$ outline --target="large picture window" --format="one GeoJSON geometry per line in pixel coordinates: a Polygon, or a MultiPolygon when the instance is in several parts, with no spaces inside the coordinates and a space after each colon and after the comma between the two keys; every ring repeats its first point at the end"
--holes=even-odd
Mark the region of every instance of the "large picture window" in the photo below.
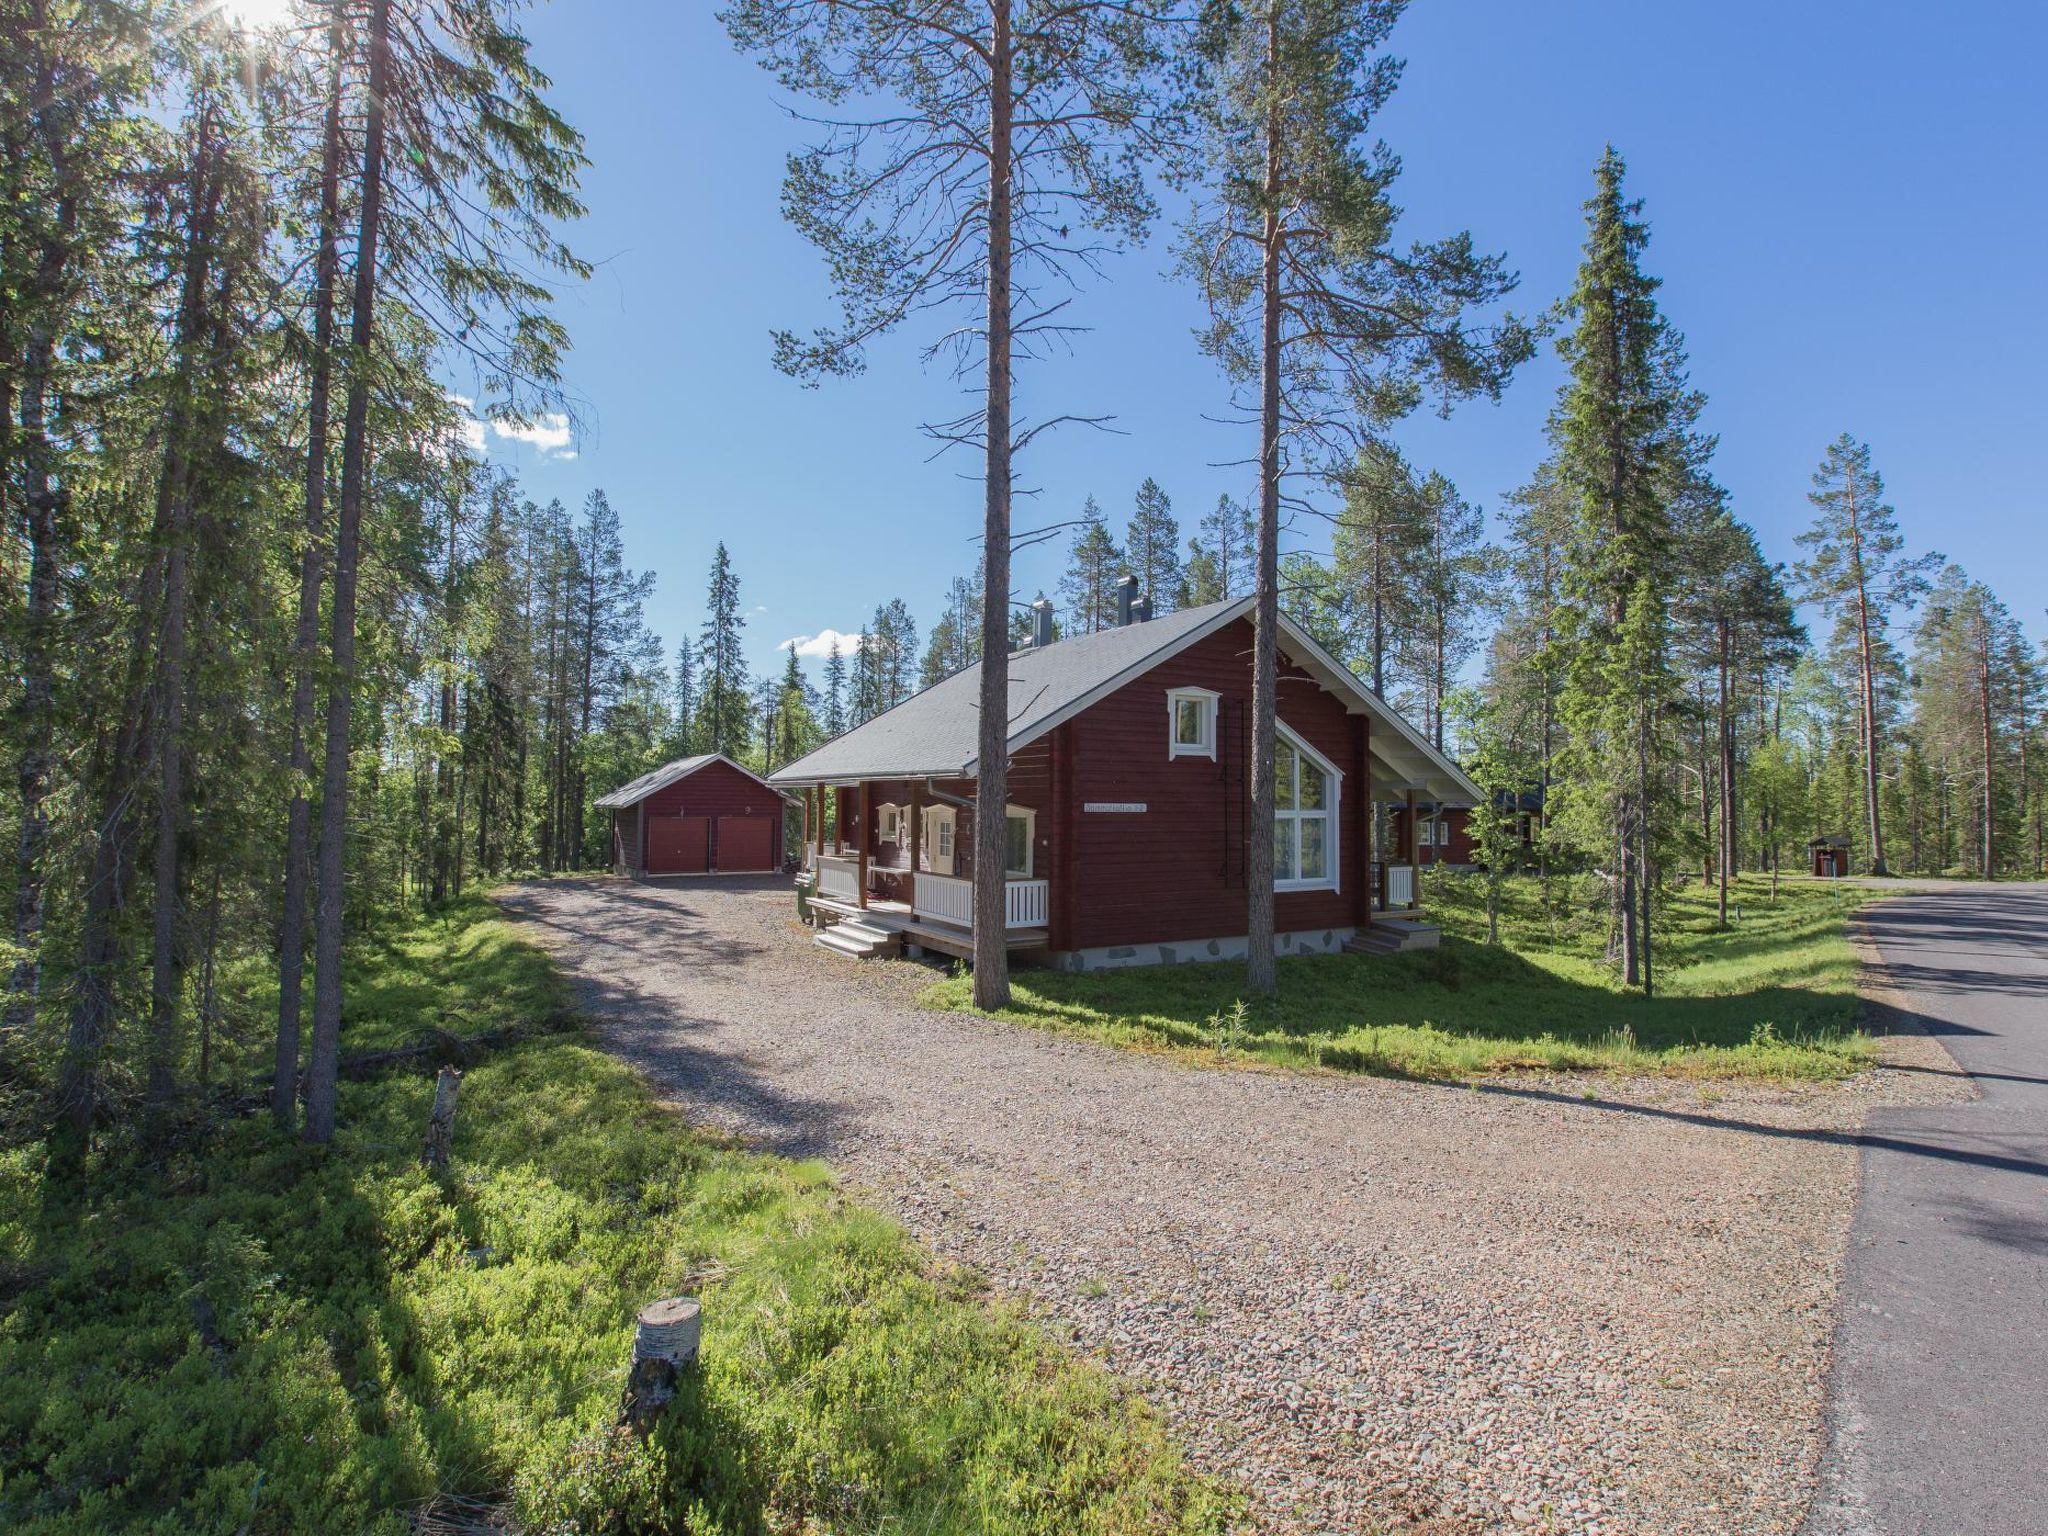
{"type": "Polygon", "coordinates": [[[1338,889],[1338,811],[1341,774],[1282,724],[1276,735],[1275,823],[1274,889],[1278,890],[1338,889]]]}

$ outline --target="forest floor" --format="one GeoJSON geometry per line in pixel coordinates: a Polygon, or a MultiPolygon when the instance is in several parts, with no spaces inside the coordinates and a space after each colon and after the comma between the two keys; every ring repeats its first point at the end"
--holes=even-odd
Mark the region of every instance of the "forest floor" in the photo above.
{"type": "Polygon", "coordinates": [[[659,1107],[636,1074],[587,1042],[552,966],[485,902],[471,898],[443,915],[358,945],[349,971],[344,1042],[351,1053],[432,1037],[467,1063],[448,1178],[436,1179],[417,1160],[433,1083],[431,1062],[343,1083],[338,1141],[320,1150],[278,1133],[260,1112],[194,1122],[167,1154],[102,1156],[78,1186],[52,1186],[32,1138],[0,1146],[0,1529],[46,1536],[109,1532],[304,1533],[688,1529],[696,1536],[817,1529],[1067,1533],[1208,1532],[1227,1525],[1236,1499],[1186,1469],[1157,1414],[964,1271],[937,1262],[890,1219],[846,1198],[821,1166],[739,1150],[659,1107]],[[638,1306],[679,1291],[703,1297],[703,1362],[645,1450],[611,1436],[638,1306]],[[512,1030],[532,1033],[494,1050],[466,1052],[456,1040],[512,1030]]]}
{"type": "MultiPolygon", "coordinates": [[[[1850,1077],[1877,1059],[1877,1041],[1861,1026],[1857,958],[1845,925],[1870,892],[1844,885],[1744,876],[1733,885],[1730,924],[1720,926],[1716,894],[1696,884],[1675,886],[1657,914],[1653,952],[1655,996],[1620,986],[1603,956],[1607,913],[1590,881],[1520,877],[1504,882],[1499,945],[1487,944],[1483,877],[1440,871],[1427,880],[1423,911],[1445,931],[1440,948],[1396,954],[1285,957],[1279,962],[1280,992],[1272,1001],[1244,1001],[1242,961],[1092,972],[1017,971],[1005,1020],[1079,1033],[1117,1045],[1276,1065],[1435,1078],[1536,1070],[1596,1071],[1709,1079],[1822,1080],[1850,1077]]],[[[963,974],[932,985],[924,1000],[934,1007],[971,1010],[971,982],[963,974]]]]}
{"type": "MultiPolygon", "coordinates": [[[[1077,1031],[1037,1029],[919,1005],[933,971],[913,964],[849,961],[813,946],[784,879],[736,877],[647,885],[604,879],[524,884],[500,898],[561,959],[600,1038],[686,1113],[770,1152],[827,1160],[853,1190],[890,1210],[945,1258],[984,1273],[1165,1408],[1196,1468],[1239,1483],[1262,1533],[1567,1531],[1574,1536],[1759,1536],[1796,1531],[1812,1491],[1839,1266],[1855,1194],[1857,1129],[1869,1108],[1948,1090],[1953,1078],[1884,1066],[1840,1081],[1511,1073],[1474,1081],[1272,1069],[1250,1054],[1113,1050],[1077,1031]]],[[[1854,966],[1828,901],[1801,909],[1826,926],[1827,967],[1854,966]]],[[[1932,1041],[1900,1035],[1882,1053],[1941,1052],[1932,1041]]]]}

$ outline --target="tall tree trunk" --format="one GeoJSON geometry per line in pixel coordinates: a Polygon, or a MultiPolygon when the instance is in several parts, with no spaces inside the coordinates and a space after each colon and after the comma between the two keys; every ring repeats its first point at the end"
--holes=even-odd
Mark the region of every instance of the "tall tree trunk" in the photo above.
{"type": "Polygon", "coordinates": [[[1718,621],[1718,691],[1716,712],[1721,824],[1720,839],[1721,854],[1718,887],[1718,916],[1720,925],[1725,928],[1728,921],[1730,877],[1736,856],[1734,778],[1735,760],[1730,702],[1730,622],[1724,614],[1718,621]]]}
{"type": "Polygon", "coordinates": [[[326,1143],[334,1133],[338,1078],[351,720],[355,674],[355,635],[359,549],[367,473],[367,422],[377,289],[377,246],[382,205],[389,57],[390,0],[370,0],[368,35],[369,59],[361,196],[351,321],[351,364],[345,410],[331,621],[331,661],[322,785],[322,812],[316,877],[315,996],[304,1133],[309,1142],[326,1143]]]}
{"type": "Polygon", "coordinates": [[[309,388],[308,433],[303,490],[303,533],[290,720],[290,791],[287,813],[282,909],[279,933],[279,1001],[271,1099],[272,1114],[281,1128],[290,1129],[295,1119],[301,1024],[311,813],[306,789],[312,774],[311,739],[315,723],[320,611],[328,533],[326,506],[334,319],[338,264],[343,38],[338,25],[329,30],[330,69],[327,106],[323,125],[320,197],[313,286],[313,336],[309,388]]]}
{"type": "Polygon", "coordinates": [[[12,969],[0,1036],[26,1028],[33,1020],[42,987],[41,953],[49,824],[45,803],[50,791],[53,763],[57,602],[66,497],[49,428],[49,404],[55,380],[58,335],[69,288],[78,220],[78,203],[60,118],[50,109],[56,87],[55,62],[46,46],[50,22],[44,0],[31,7],[31,34],[38,46],[35,127],[59,187],[48,227],[38,246],[19,393],[22,497],[29,548],[29,568],[20,655],[21,687],[16,713],[17,739],[21,744],[17,775],[19,811],[13,933],[20,955],[12,969]]]}
{"type": "Polygon", "coordinates": [[[80,924],[76,966],[71,979],[72,1007],[58,1073],[52,1163],[74,1167],[88,1146],[101,1092],[100,1065],[117,1009],[112,980],[123,951],[120,919],[126,902],[136,851],[137,794],[151,740],[149,692],[150,661],[163,581],[163,559],[159,540],[133,594],[135,611],[118,724],[111,742],[104,742],[91,780],[102,788],[80,924]]]}
{"type": "Polygon", "coordinates": [[[444,635],[437,715],[438,739],[436,745],[430,893],[431,904],[438,908],[447,900],[460,840],[459,819],[450,820],[455,812],[457,614],[456,577],[461,497],[459,491],[451,498],[442,590],[442,623],[444,635]]]}
{"type": "Polygon", "coordinates": [[[1873,648],[1867,586],[1862,555],[1858,490],[1852,473],[1848,487],[1852,558],[1857,595],[1865,807],[1871,845],[1871,874],[1884,877],[1890,873],[1886,863],[1879,796],[1879,771],[1878,760],[1879,728],[1876,715],[1873,648]]]}
{"type": "Polygon", "coordinates": [[[1980,632],[1979,700],[1981,728],[1982,778],[1982,878],[1989,881],[1995,877],[1994,800],[1993,788],[1994,734],[1991,676],[1990,626],[1987,619],[1980,632]]]}
{"type": "Polygon", "coordinates": [[[153,867],[151,997],[146,1096],[152,1122],[166,1113],[174,1092],[183,980],[181,839],[184,825],[185,707],[196,462],[203,422],[218,416],[199,402],[200,379],[221,361],[202,357],[216,340],[208,295],[214,276],[217,210],[222,191],[221,152],[211,104],[200,107],[194,132],[181,297],[176,327],[177,379],[167,429],[163,479],[164,601],[157,664],[157,820],[153,867]]]}
{"type": "Polygon", "coordinates": [[[990,43],[988,259],[986,309],[984,588],[974,841],[973,999],[977,1008],[992,1010],[1009,1006],[1010,992],[1005,910],[1007,851],[1007,781],[1010,708],[1008,680],[1012,470],[1012,157],[1013,107],[1011,0],[994,0],[990,43]]]}
{"type": "Polygon", "coordinates": [[[1247,991],[1255,997],[1271,997],[1277,990],[1276,942],[1275,849],[1278,586],[1277,565],[1281,421],[1282,235],[1279,210],[1282,174],[1280,143],[1282,127],[1277,79],[1279,60],[1278,4],[1269,4],[1266,19],[1268,105],[1265,133],[1260,410],[1260,502],[1254,586],[1255,630],[1251,733],[1251,832],[1248,863],[1247,991]]]}

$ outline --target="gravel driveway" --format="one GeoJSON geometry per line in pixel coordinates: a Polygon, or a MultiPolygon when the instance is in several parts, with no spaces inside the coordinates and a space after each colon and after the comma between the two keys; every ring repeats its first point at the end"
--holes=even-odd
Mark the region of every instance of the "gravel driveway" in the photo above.
{"type": "Polygon", "coordinates": [[[1471,1087],[1196,1066],[913,1006],[930,973],[906,963],[844,961],[809,944],[782,879],[731,879],[656,887],[603,879],[518,886],[502,899],[567,966],[600,1033],[690,1116],[782,1153],[823,1158],[947,1257],[977,1267],[1145,1389],[1175,1420],[1196,1463],[1245,1482],[1265,1531],[1534,1530],[1695,1535],[1795,1531],[1812,1491],[1834,1300],[1857,1172],[1851,1129],[1872,1100],[1906,1095],[1907,1073],[1872,1073],[1855,1088],[1807,1092],[1538,1079],[1471,1087]]]}

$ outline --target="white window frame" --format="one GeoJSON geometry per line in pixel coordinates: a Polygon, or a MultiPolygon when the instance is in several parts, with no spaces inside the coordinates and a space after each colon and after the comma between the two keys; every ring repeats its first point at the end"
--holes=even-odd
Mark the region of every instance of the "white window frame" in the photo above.
{"type": "Polygon", "coordinates": [[[1215,761],[1217,754],[1217,701],[1220,696],[1216,691],[1194,686],[1182,686],[1167,690],[1169,760],[1185,757],[1200,757],[1215,761]],[[1179,706],[1189,700],[1202,705],[1203,730],[1201,741],[1183,744],[1178,737],[1179,706]]]}
{"type": "Polygon", "coordinates": [[[1005,847],[1005,879],[1032,879],[1035,866],[1035,810],[1013,804],[1006,806],[1005,847]],[[1025,867],[1021,872],[1007,867],[1007,823],[1009,819],[1022,819],[1026,825],[1025,852],[1025,867]]]}
{"type": "Polygon", "coordinates": [[[930,862],[932,873],[949,876],[955,873],[955,850],[957,839],[957,825],[954,808],[949,805],[929,806],[924,809],[925,825],[923,844],[925,853],[930,862]],[[945,829],[942,849],[940,833],[941,826],[945,829]]]}
{"type": "Polygon", "coordinates": [[[878,806],[878,841],[903,843],[901,808],[893,803],[884,802],[878,806]]]}
{"type": "Polygon", "coordinates": [[[1448,848],[1450,844],[1450,827],[1446,816],[1440,816],[1436,822],[1436,847],[1441,848],[1448,848]]]}
{"type": "MultiPolygon", "coordinates": [[[[1326,875],[1314,878],[1274,879],[1275,892],[1331,890],[1341,892],[1341,805],[1343,772],[1282,720],[1276,719],[1276,731],[1302,756],[1307,758],[1324,773],[1328,789],[1326,810],[1312,814],[1326,818],[1326,875]]],[[[1285,816],[1300,822],[1303,813],[1277,810],[1276,817],[1285,816]]],[[[1294,867],[1299,868],[1299,833],[1297,824],[1294,867]]]]}

